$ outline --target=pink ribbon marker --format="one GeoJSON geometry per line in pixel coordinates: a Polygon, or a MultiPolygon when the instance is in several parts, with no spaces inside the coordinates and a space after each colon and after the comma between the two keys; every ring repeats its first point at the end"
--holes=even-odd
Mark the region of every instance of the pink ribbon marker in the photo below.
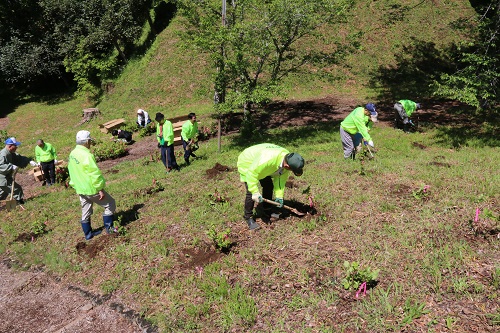
{"type": "Polygon", "coordinates": [[[479,208],[477,208],[476,211],[474,222],[477,223],[478,221],[479,216],[480,212],[479,208]]]}
{"type": "Polygon", "coordinates": [[[313,197],[311,196],[309,196],[309,204],[312,209],[314,206],[313,197]]]}
{"type": "Polygon", "coordinates": [[[367,283],[365,282],[363,282],[360,286],[355,296],[357,298],[359,298],[360,293],[363,292],[363,296],[366,296],[367,283]]]}

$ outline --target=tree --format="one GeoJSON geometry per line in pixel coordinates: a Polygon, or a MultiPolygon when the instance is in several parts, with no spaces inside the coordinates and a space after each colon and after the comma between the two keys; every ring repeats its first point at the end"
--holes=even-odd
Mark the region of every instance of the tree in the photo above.
{"type": "Polygon", "coordinates": [[[233,0],[228,7],[224,24],[222,24],[220,0],[178,0],[179,10],[185,26],[184,38],[194,45],[200,50],[210,55],[214,70],[214,82],[215,90],[224,96],[225,107],[229,109],[243,106],[245,113],[249,113],[251,104],[266,101],[273,95],[278,84],[285,76],[296,71],[306,63],[312,63],[314,52],[311,48],[303,48],[298,44],[303,40],[313,40],[319,36],[318,29],[334,19],[338,21],[343,19],[351,3],[349,0],[319,0],[315,1],[297,0],[233,0]]]}
{"type": "Polygon", "coordinates": [[[80,90],[95,96],[100,93],[102,82],[116,73],[134,50],[134,44],[141,35],[143,26],[149,17],[149,10],[158,0],[30,0],[2,0],[0,4],[0,83],[21,90],[35,82],[45,82],[50,78],[63,79],[72,75],[80,90]]]}
{"type": "Polygon", "coordinates": [[[457,46],[457,51],[454,61],[456,67],[454,72],[442,74],[440,80],[436,81],[434,85],[436,94],[445,97],[455,99],[477,108],[480,113],[487,114],[498,113],[498,105],[500,97],[498,86],[500,79],[500,38],[500,0],[490,1],[470,1],[477,13],[472,29],[472,36],[477,36],[472,41],[464,42],[457,46]]]}
{"type": "Polygon", "coordinates": [[[58,43],[52,34],[53,27],[51,23],[44,21],[43,11],[37,0],[27,0],[19,1],[5,0],[0,2],[0,81],[9,86],[16,86],[24,90],[49,80],[58,79],[64,76],[64,69],[62,65],[62,58],[57,51],[58,43]]]}

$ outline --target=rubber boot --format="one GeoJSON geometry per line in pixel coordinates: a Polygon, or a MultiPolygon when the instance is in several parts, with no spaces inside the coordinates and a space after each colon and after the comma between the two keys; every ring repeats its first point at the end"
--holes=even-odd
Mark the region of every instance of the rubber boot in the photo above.
{"type": "Polygon", "coordinates": [[[107,234],[113,233],[114,231],[113,225],[113,221],[114,215],[110,215],[106,216],[103,216],[103,223],[106,230],[107,234]]]}
{"type": "Polygon", "coordinates": [[[99,235],[101,233],[100,229],[99,231],[92,231],[91,223],[90,220],[82,220],[81,223],[82,229],[84,233],[86,241],[87,240],[89,240],[95,236],[99,235]]]}
{"type": "Polygon", "coordinates": [[[260,227],[255,221],[253,218],[249,218],[248,220],[247,218],[247,223],[250,230],[256,230],[260,229],[260,227]]]}

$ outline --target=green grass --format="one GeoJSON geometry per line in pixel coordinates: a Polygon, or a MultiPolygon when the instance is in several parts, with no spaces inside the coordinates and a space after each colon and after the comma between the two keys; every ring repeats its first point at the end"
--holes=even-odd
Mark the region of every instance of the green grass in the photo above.
{"type": "MultiPolygon", "coordinates": [[[[223,137],[219,154],[216,139],[203,142],[193,165],[167,176],[160,162],[147,163],[149,156],[116,164],[111,173],[103,169],[108,191],[116,198],[122,234],[116,238],[97,237],[86,244],[100,248],[93,259],[77,251],[76,245],[83,241],[78,198],[72,189],[61,187],[56,191],[36,190],[37,195],[26,202],[26,211],[7,212],[0,225],[0,256],[16,258],[21,269],[39,265],[64,279],[102,293],[119,293],[130,307],[136,309],[164,332],[221,331],[293,332],[410,331],[427,327],[429,331],[460,330],[470,319],[454,306],[473,307],[477,316],[491,318],[472,330],[493,330],[499,316],[495,309],[500,281],[498,240],[488,233],[475,234],[471,228],[476,208],[488,209],[498,216],[500,175],[495,167],[500,157],[498,138],[460,127],[439,126],[409,135],[385,126],[376,126],[371,133],[379,151],[373,161],[344,161],[336,122],[264,131],[259,141],[273,142],[302,154],[307,161],[303,177],[292,179],[296,187],[286,189],[285,200],[307,203],[309,194],[314,197],[318,215],[281,220],[250,234],[242,217],[244,191],[236,170],[224,173],[217,179],[207,179],[205,171],[218,163],[235,168],[239,152],[254,141],[233,135],[223,137]],[[344,261],[360,263],[360,267],[380,270],[376,285],[365,296],[355,300],[355,291],[345,291],[340,282],[345,278],[344,261]],[[214,245],[207,233],[213,224],[219,232],[229,227],[229,236],[235,244],[226,255],[210,249],[221,258],[198,265],[185,251],[202,250],[214,245]],[[31,232],[34,222],[47,222],[48,232],[30,242],[15,241],[19,234],[31,232]],[[166,190],[146,194],[155,178],[166,190]],[[215,204],[212,199],[217,191],[226,200],[215,204]]],[[[57,147],[60,159],[66,160],[78,130],[87,129],[100,140],[110,140],[97,125],[120,116],[134,124],[136,108],[145,108],[152,116],[159,111],[170,117],[196,112],[209,127],[213,92],[206,58],[180,46],[175,19],[141,59],[132,59],[97,106],[78,98],[60,98],[47,102],[24,100],[9,117],[8,133],[23,142],[18,153],[32,156],[36,139],[41,138],[57,147]],[[83,108],[96,106],[102,111],[98,118],[79,126],[83,108]]],[[[299,72],[283,82],[283,93],[290,98],[313,98],[341,94],[357,101],[377,96],[377,88],[366,84],[379,67],[394,65],[401,46],[411,43],[413,37],[443,45],[460,37],[446,28],[452,20],[471,11],[461,3],[416,6],[412,11],[412,20],[386,26],[384,11],[392,2],[361,2],[356,5],[357,23],[345,26],[346,32],[364,29],[359,51],[337,68],[325,68],[332,76],[299,72]],[[421,29],[425,21],[434,29],[421,29]]],[[[92,224],[101,227],[100,209],[96,207],[92,224]]],[[[421,1],[405,1],[397,4],[412,7],[421,1]]],[[[151,141],[151,136],[137,139],[151,141]]]]}
{"type": "MultiPolygon", "coordinates": [[[[112,241],[92,259],[76,254],[75,245],[83,239],[78,223],[79,205],[73,190],[67,189],[36,197],[26,203],[27,210],[11,212],[9,222],[2,223],[0,247],[3,254],[15,257],[25,266],[39,265],[91,288],[97,287],[102,293],[123,292],[127,301],[134,305],[163,330],[175,327],[180,331],[221,327],[247,329],[259,319],[286,330],[308,330],[305,326],[289,319],[294,312],[323,327],[396,331],[432,317],[444,325],[457,328],[456,318],[442,314],[437,307],[426,305],[429,297],[442,302],[471,300],[488,308],[485,296],[498,290],[498,268],[489,272],[491,278],[487,279],[471,274],[471,270],[490,266],[498,256],[498,248],[483,241],[483,236],[473,236],[468,224],[478,204],[497,213],[499,174],[489,166],[500,156],[497,148],[480,148],[469,147],[453,150],[435,141],[436,130],[414,135],[404,135],[385,126],[373,130],[379,149],[374,160],[363,162],[364,176],[360,175],[361,163],[343,160],[337,133],[333,130],[330,143],[323,142],[321,131],[290,143],[307,161],[303,177],[294,179],[299,188],[286,189],[286,199],[307,202],[307,195],[302,193],[308,186],[321,213],[309,219],[282,220],[256,233],[248,233],[241,217],[243,193],[236,170],[229,172],[218,179],[207,179],[203,173],[217,162],[234,167],[241,148],[230,144],[231,137],[224,137],[222,153],[218,154],[216,140],[205,141],[199,152],[202,157],[177,174],[164,176],[159,162],[145,165],[139,160],[125,162],[113,167],[120,172],[105,174],[109,191],[118,201],[118,214],[140,206],[132,220],[124,222],[126,234],[112,241]],[[361,301],[343,306],[351,315],[334,324],[326,316],[328,307],[336,306],[339,298],[345,292],[339,282],[344,276],[342,264],[346,260],[380,271],[377,285],[361,301]],[[212,224],[231,229],[230,237],[237,242],[236,249],[217,262],[204,267],[202,273],[182,268],[182,250],[213,242],[206,234],[212,224]],[[31,243],[12,242],[18,234],[30,231],[34,220],[47,220],[49,232],[31,243]],[[150,186],[154,176],[166,189],[151,195],[135,195],[136,191],[150,186]],[[418,199],[412,193],[420,189],[423,183],[430,186],[428,197],[418,199]],[[211,204],[211,196],[217,190],[228,202],[211,204]],[[428,165],[438,156],[451,167],[428,165]],[[412,141],[426,144],[426,150],[413,146],[412,141]],[[41,208],[49,205],[52,210],[48,214],[41,208]],[[85,277],[96,274],[96,281],[85,277]]],[[[273,130],[269,137],[277,137],[291,130],[273,130]]],[[[98,227],[101,223],[97,207],[93,223],[98,227]]],[[[104,242],[104,236],[98,236],[92,243],[104,242]]]]}

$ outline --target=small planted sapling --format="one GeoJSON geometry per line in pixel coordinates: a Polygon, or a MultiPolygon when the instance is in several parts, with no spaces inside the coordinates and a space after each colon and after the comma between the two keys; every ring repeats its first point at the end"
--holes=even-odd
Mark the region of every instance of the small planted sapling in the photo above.
{"type": "Polygon", "coordinates": [[[423,199],[429,196],[430,192],[430,186],[428,185],[422,185],[420,188],[414,191],[413,190],[413,194],[414,198],[419,199],[423,199]]]}
{"type": "Polygon", "coordinates": [[[345,290],[351,290],[358,289],[363,283],[368,288],[375,286],[377,281],[376,280],[379,274],[379,270],[373,270],[369,267],[361,269],[359,263],[355,261],[351,263],[346,260],[343,265],[345,270],[346,276],[341,282],[345,290]]]}
{"type": "Polygon", "coordinates": [[[227,228],[219,232],[213,223],[207,232],[207,235],[213,242],[216,248],[222,252],[227,252],[231,246],[232,242],[230,238],[229,239],[230,230],[231,229],[227,228]]]}

